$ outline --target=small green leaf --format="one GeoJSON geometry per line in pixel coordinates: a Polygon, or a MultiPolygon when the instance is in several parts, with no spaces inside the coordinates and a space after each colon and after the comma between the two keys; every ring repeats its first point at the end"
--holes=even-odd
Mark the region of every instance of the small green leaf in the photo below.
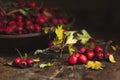
{"type": "Polygon", "coordinates": [[[40,64],[39,66],[40,68],[44,68],[48,66],[47,64],[40,64]]]}
{"type": "Polygon", "coordinates": [[[51,67],[53,65],[49,62],[46,64],[40,64],[39,66],[40,68],[51,67]]]}
{"type": "Polygon", "coordinates": [[[67,37],[67,39],[66,44],[71,44],[69,45],[74,44],[79,40],[75,39],[74,38],[74,34],[75,32],[73,30],[72,33],[71,31],[67,37]]]}
{"type": "Polygon", "coordinates": [[[84,29],[80,31],[83,33],[81,34],[77,34],[78,38],[82,44],[86,44],[87,42],[91,37],[88,32],[84,29]]]}
{"type": "Polygon", "coordinates": [[[28,15],[27,11],[26,11],[23,9],[19,9],[20,13],[21,13],[26,16],[28,15]]]}
{"type": "Polygon", "coordinates": [[[44,14],[48,16],[48,17],[52,17],[52,14],[50,12],[44,11],[44,14]]]}
{"type": "Polygon", "coordinates": [[[32,60],[36,63],[41,61],[40,60],[39,58],[38,58],[32,60]]]}
{"type": "Polygon", "coordinates": [[[116,61],[112,53],[111,55],[110,53],[109,57],[109,61],[112,63],[116,63],[116,61]]]}
{"type": "Polygon", "coordinates": [[[47,64],[48,67],[51,67],[52,65],[49,61],[47,64]]]}
{"type": "Polygon", "coordinates": [[[60,25],[55,29],[55,32],[57,36],[58,40],[62,40],[64,35],[63,36],[64,30],[63,32],[63,27],[64,26],[60,25]]]}
{"type": "Polygon", "coordinates": [[[72,47],[72,45],[68,45],[69,54],[72,55],[75,51],[72,47]]]}
{"type": "Polygon", "coordinates": [[[43,29],[45,34],[48,34],[49,30],[49,27],[44,27],[43,29]]]}

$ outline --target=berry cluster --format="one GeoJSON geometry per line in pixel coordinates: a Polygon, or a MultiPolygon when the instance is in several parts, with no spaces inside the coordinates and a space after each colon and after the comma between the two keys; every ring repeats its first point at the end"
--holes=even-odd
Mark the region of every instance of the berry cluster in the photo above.
{"type": "Polygon", "coordinates": [[[15,59],[14,57],[13,64],[14,66],[22,68],[31,67],[34,65],[34,62],[32,58],[27,58],[26,60],[19,58],[21,57],[16,57],[15,59]]]}
{"type": "Polygon", "coordinates": [[[56,26],[60,24],[68,24],[68,20],[65,16],[61,15],[61,12],[57,9],[53,9],[55,8],[41,6],[40,3],[38,6],[37,3],[34,1],[30,1],[28,2],[25,0],[16,1],[12,0],[15,2],[11,2],[11,5],[9,5],[9,8],[3,7],[0,8],[0,33],[3,34],[8,34],[6,35],[13,34],[24,34],[40,32],[42,31],[44,27],[52,27],[56,26]]]}
{"type": "Polygon", "coordinates": [[[100,60],[98,61],[106,60],[106,61],[110,58],[108,58],[110,54],[109,52],[104,50],[100,45],[96,45],[96,44],[97,43],[93,42],[88,43],[91,44],[89,45],[94,47],[90,48],[92,47],[88,48],[85,47],[87,46],[81,46],[79,47],[79,51],[75,53],[74,53],[70,56],[69,56],[68,60],[69,64],[70,64],[74,65],[78,63],[83,64],[87,63],[88,60],[100,60]]]}

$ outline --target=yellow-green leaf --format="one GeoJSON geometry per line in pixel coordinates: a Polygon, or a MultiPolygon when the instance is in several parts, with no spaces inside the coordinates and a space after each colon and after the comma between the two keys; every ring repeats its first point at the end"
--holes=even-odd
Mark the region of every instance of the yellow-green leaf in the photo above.
{"type": "Polygon", "coordinates": [[[86,44],[87,42],[91,37],[88,32],[84,29],[80,31],[83,33],[81,34],[77,34],[78,36],[78,38],[82,44],[86,44]]]}
{"type": "Polygon", "coordinates": [[[84,66],[88,69],[89,68],[94,68],[94,62],[92,61],[88,61],[86,65],[84,66]]]}
{"type": "Polygon", "coordinates": [[[44,27],[43,29],[45,34],[47,34],[49,31],[49,27],[44,27]]]}
{"type": "Polygon", "coordinates": [[[103,68],[103,64],[101,62],[97,61],[88,61],[86,65],[84,66],[88,69],[98,70],[103,69],[102,66],[103,68]]]}
{"type": "Polygon", "coordinates": [[[26,16],[28,15],[27,11],[26,11],[23,9],[19,9],[20,13],[21,13],[26,16]]]}
{"type": "Polygon", "coordinates": [[[112,63],[116,63],[115,59],[114,58],[113,54],[109,55],[109,61],[112,63]]]}
{"type": "Polygon", "coordinates": [[[63,39],[63,32],[64,32],[62,28],[62,25],[58,26],[55,30],[55,34],[56,33],[58,39],[61,40],[63,39]]]}
{"type": "Polygon", "coordinates": [[[58,40],[58,38],[54,38],[53,43],[55,45],[61,44],[62,42],[62,40],[58,40]]]}
{"type": "Polygon", "coordinates": [[[32,60],[36,63],[41,61],[40,60],[39,58],[38,58],[32,60]]]}
{"type": "Polygon", "coordinates": [[[47,64],[48,67],[51,67],[52,65],[49,61],[47,64]]]}
{"type": "Polygon", "coordinates": [[[42,64],[39,65],[40,68],[51,67],[52,65],[49,61],[48,63],[44,64],[46,63],[42,64]]]}
{"type": "Polygon", "coordinates": [[[69,54],[72,55],[75,51],[72,47],[72,45],[69,45],[68,48],[69,54]]]}
{"type": "Polygon", "coordinates": [[[99,70],[99,69],[103,69],[102,66],[103,68],[103,64],[101,62],[97,61],[95,61],[94,64],[94,69],[99,70]]]}
{"type": "Polygon", "coordinates": [[[40,68],[44,68],[47,67],[47,64],[40,64],[39,66],[40,68]]]}
{"type": "Polygon", "coordinates": [[[117,46],[115,46],[111,45],[112,48],[115,52],[117,50],[117,46]]]}
{"type": "Polygon", "coordinates": [[[74,32],[70,32],[68,37],[67,38],[66,44],[75,44],[78,40],[73,38],[75,37],[72,35],[76,32],[72,31],[74,32]]]}

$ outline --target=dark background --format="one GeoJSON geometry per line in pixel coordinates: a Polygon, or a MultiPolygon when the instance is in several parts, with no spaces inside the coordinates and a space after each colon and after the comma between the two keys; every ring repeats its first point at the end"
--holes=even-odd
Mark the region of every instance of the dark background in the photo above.
{"type": "Polygon", "coordinates": [[[57,7],[65,10],[69,12],[70,12],[70,14],[76,18],[76,21],[74,25],[81,29],[83,28],[87,29],[91,32],[92,30],[92,33],[97,34],[99,33],[100,35],[105,37],[106,38],[111,39],[112,37],[115,38],[120,39],[119,37],[120,37],[119,33],[120,33],[119,29],[120,25],[120,4],[119,0],[44,0],[44,5],[48,6],[57,7]]]}

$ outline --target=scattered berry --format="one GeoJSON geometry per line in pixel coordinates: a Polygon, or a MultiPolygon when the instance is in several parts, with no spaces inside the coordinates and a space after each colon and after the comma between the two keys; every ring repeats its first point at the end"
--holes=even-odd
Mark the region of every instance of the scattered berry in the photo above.
{"type": "Polygon", "coordinates": [[[78,58],[78,62],[82,64],[85,64],[87,62],[87,58],[84,54],[80,54],[80,56],[78,58]]]}

